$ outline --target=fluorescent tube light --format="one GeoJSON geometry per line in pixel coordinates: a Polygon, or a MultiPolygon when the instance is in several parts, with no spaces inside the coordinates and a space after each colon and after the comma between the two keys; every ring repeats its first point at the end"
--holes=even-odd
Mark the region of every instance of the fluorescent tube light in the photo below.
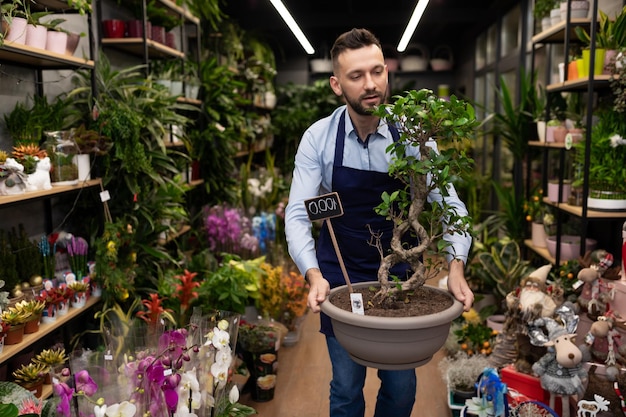
{"type": "Polygon", "coordinates": [[[298,25],[284,5],[281,0],[269,0],[275,8],[288,26],[294,35],[300,43],[307,54],[312,55],[316,52],[298,25]]]}
{"type": "Polygon", "coordinates": [[[430,0],[418,0],[418,2],[409,21],[405,30],[397,47],[397,52],[403,52],[405,51],[424,12],[430,0]]]}

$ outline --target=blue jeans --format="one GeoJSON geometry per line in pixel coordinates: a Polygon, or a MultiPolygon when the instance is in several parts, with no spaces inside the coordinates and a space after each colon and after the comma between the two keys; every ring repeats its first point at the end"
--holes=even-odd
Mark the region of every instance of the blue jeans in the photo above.
{"type": "MultiPolygon", "coordinates": [[[[332,366],[332,380],[330,384],[330,417],[363,417],[365,412],[365,401],[363,393],[367,367],[356,363],[334,337],[326,336],[327,344],[332,366]]],[[[378,376],[381,381],[381,385],[378,393],[374,417],[410,417],[415,400],[417,383],[415,369],[398,371],[378,370],[378,376]]]]}

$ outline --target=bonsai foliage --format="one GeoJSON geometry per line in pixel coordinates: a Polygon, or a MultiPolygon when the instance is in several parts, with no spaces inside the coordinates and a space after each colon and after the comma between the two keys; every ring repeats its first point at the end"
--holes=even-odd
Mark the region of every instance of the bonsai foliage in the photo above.
{"type": "Polygon", "coordinates": [[[392,288],[389,282],[389,270],[398,263],[407,262],[412,266],[413,275],[401,285],[402,290],[416,289],[422,286],[435,272],[424,263],[423,256],[435,241],[436,247],[435,253],[443,254],[451,250],[449,242],[441,239],[445,234],[468,233],[471,226],[471,219],[458,213],[444,201],[427,208],[426,203],[430,193],[438,188],[444,197],[449,195],[449,187],[465,173],[470,172],[473,161],[463,151],[459,151],[453,145],[471,136],[477,124],[472,106],[452,95],[449,101],[441,100],[429,89],[407,91],[404,96],[395,96],[395,103],[381,106],[374,113],[388,123],[397,125],[401,139],[387,149],[393,155],[388,174],[406,184],[404,189],[391,194],[383,193],[383,202],[374,210],[394,222],[390,254],[383,254],[378,240],[377,245],[381,251],[382,262],[378,272],[382,296],[392,288]],[[406,247],[402,239],[412,234],[416,235],[419,240],[418,246],[406,247]],[[407,151],[412,147],[419,147],[419,158],[408,156],[407,151]],[[439,153],[433,148],[436,141],[441,149],[439,153]],[[442,229],[440,225],[443,219],[449,226],[442,229]]]}

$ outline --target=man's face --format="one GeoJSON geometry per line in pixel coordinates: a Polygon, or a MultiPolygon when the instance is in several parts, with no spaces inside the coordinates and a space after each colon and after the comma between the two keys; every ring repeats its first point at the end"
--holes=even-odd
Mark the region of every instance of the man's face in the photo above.
{"type": "Polygon", "coordinates": [[[369,115],[371,111],[384,102],[388,85],[388,74],[381,49],[374,45],[370,45],[365,47],[346,51],[339,55],[337,68],[335,74],[331,78],[330,83],[333,90],[338,96],[343,96],[348,106],[352,108],[359,115],[369,115]]]}

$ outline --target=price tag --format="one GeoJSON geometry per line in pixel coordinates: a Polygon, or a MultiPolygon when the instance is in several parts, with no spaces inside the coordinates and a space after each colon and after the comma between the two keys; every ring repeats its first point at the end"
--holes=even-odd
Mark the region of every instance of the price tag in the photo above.
{"type": "Polygon", "coordinates": [[[304,202],[307,213],[310,220],[313,221],[327,219],[335,217],[339,217],[343,215],[343,209],[337,192],[331,192],[333,193],[326,194],[307,200],[304,202]]]}
{"type": "Polygon", "coordinates": [[[100,193],[100,196],[101,202],[105,202],[110,200],[110,195],[108,191],[109,190],[105,190],[100,193]]]}
{"type": "Polygon", "coordinates": [[[360,293],[351,293],[350,295],[352,308],[352,312],[356,314],[363,315],[364,315],[364,310],[362,294],[360,293]]]}
{"type": "Polygon", "coordinates": [[[572,148],[573,144],[573,137],[571,133],[567,133],[565,137],[565,147],[568,151],[569,150],[572,148]]]}

